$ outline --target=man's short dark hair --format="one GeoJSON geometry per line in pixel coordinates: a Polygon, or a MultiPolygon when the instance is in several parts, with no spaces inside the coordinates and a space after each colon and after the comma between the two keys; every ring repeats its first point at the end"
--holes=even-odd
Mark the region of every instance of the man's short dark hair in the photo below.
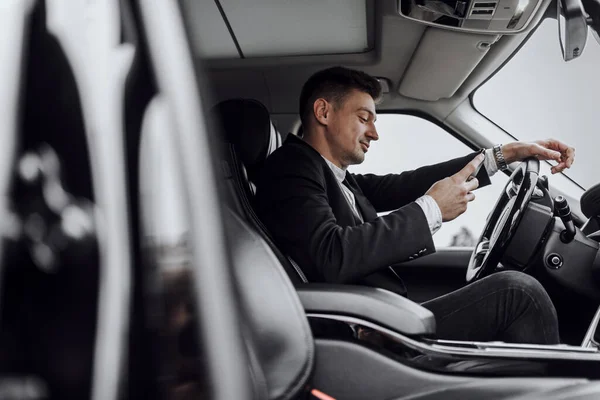
{"type": "Polygon", "coordinates": [[[311,76],[304,85],[301,92],[299,104],[300,117],[304,126],[308,122],[308,118],[313,109],[314,102],[319,98],[323,98],[339,107],[351,91],[356,90],[369,94],[373,98],[375,102],[379,102],[381,95],[381,86],[377,79],[361,71],[351,69],[338,66],[319,71],[311,76]]]}

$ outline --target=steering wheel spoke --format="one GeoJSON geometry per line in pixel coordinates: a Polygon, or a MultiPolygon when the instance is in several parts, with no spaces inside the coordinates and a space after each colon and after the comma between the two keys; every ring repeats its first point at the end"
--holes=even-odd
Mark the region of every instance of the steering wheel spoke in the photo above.
{"type": "Polygon", "coordinates": [[[475,251],[475,255],[477,256],[481,256],[485,255],[489,251],[490,241],[485,238],[483,238],[487,240],[484,240],[480,241],[477,246],[475,251]]]}

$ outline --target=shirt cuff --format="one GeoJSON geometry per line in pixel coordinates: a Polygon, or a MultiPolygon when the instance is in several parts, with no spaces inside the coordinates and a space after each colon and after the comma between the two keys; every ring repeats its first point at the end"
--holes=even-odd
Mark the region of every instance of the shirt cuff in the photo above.
{"type": "Polygon", "coordinates": [[[414,201],[422,208],[429,226],[430,231],[432,235],[436,233],[442,226],[442,216],[441,211],[436,201],[432,197],[428,195],[423,195],[414,201]]]}
{"type": "Polygon", "coordinates": [[[484,164],[486,171],[490,177],[494,175],[498,170],[498,168],[493,151],[493,149],[486,149],[485,153],[484,164]]]}

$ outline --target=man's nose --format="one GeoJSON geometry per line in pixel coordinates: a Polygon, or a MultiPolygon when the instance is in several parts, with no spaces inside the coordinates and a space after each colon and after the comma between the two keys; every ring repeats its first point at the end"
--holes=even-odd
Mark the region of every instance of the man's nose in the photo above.
{"type": "Polygon", "coordinates": [[[371,140],[377,141],[379,138],[379,136],[377,130],[374,125],[367,131],[367,135],[366,136],[371,140]]]}

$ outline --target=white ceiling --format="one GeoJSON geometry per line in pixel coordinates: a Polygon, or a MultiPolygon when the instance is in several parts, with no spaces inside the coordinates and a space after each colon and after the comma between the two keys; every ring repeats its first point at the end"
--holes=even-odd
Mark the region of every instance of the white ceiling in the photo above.
{"type": "Polygon", "coordinates": [[[367,11],[366,0],[303,0],[299,1],[285,0],[220,0],[222,13],[214,0],[185,0],[185,6],[196,22],[192,25],[194,45],[197,54],[207,59],[240,58],[234,39],[238,42],[239,48],[244,58],[285,56],[361,53],[369,50],[367,26],[367,11]],[[222,14],[224,14],[231,28],[232,37],[222,14]]]}
{"type": "MultiPolygon", "coordinates": [[[[328,66],[341,65],[362,70],[374,76],[386,78],[390,83],[390,93],[384,96],[384,102],[377,107],[382,110],[416,109],[443,119],[468,97],[472,91],[503,64],[527,37],[526,31],[516,35],[495,36],[442,30],[409,20],[398,14],[398,0],[184,0],[184,12],[189,25],[195,28],[192,32],[198,65],[209,73],[214,102],[235,97],[255,98],[264,103],[273,114],[296,114],[301,86],[311,74],[328,66]],[[235,33],[245,58],[231,55],[235,45],[221,16],[217,4],[221,6],[234,31],[239,28],[243,35],[235,33]],[[331,54],[315,55],[298,55],[298,51],[322,51],[331,54]],[[348,51],[362,48],[362,52],[339,54],[348,51]],[[479,45],[484,42],[489,44],[484,51],[479,45]],[[211,28],[217,22],[221,24],[219,30],[211,28]],[[358,42],[358,31],[366,32],[358,42]],[[205,41],[204,51],[200,51],[201,40],[205,41]]],[[[543,4],[533,21],[532,28],[538,24],[551,0],[542,0],[543,4]]]]}
{"type": "Polygon", "coordinates": [[[192,32],[192,45],[196,54],[202,57],[211,58],[220,58],[227,59],[239,57],[238,51],[216,4],[213,0],[183,0],[184,8],[194,23],[190,24],[190,28],[192,32]]]}

